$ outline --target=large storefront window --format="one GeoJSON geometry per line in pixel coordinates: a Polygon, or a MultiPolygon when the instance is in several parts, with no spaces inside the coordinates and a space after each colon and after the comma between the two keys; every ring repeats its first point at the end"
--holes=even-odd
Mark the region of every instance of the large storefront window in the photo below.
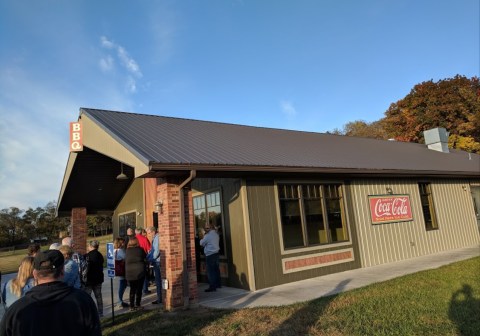
{"type": "Polygon", "coordinates": [[[280,205],[280,210],[284,249],[303,247],[340,242],[349,240],[346,227],[341,185],[337,184],[278,184],[278,190],[280,205]]]}
{"type": "Polygon", "coordinates": [[[127,213],[119,215],[119,237],[125,237],[127,229],[130,228],[135,229],[136,225],[136,212],[129,212],[131,213],[127,213]]]}
{"type": "Polygon", "coordinates": [[[223,225],[221,200],[220,191],[215,191],[208,193],[193,197],[193,205],[195,221],[195,228],[197,233],[202,233],[206,223],[207,223],[207,219],[210,225],[215,227],[220,237],[220,255],[224,255],[224,248],[223,225]]]}
{"type": "Polygon", "coordinates": [[[438,224],[436,218],[434,205],[433,198],[431,190],[431,186],[430,183],[419,183],[419,189],[422,207],[425,224],[427,230],[438,229],[438,224]]]}

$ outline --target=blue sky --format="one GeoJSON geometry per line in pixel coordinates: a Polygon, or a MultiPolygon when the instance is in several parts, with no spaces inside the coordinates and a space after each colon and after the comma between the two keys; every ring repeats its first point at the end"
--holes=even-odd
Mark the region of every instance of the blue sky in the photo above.
{"type": "Polygon", "coordinates": [[[458,74],[470,77],[479,76],[480,9],[478,0],[362,0],[271,0],[99,1],[1,0],[0,5],[0,209],[16,206],[22,209],[41,206],[57,199],[68,156],[68,123],[77,120],[80,106],[277,128],[324,132],[332,130],[354,120],[374,121],[380,119],[391,104],[404,97],[416,83],[453,77],[458,74]]]}

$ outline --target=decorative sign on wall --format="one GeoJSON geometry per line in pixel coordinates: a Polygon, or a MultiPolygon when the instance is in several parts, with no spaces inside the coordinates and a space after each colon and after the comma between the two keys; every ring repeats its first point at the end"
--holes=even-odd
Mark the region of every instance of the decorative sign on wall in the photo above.
{"type": "Polygon", "coordinates": [[[371,214],[372,224],[378,224],[394,222],[411,221],[413,220],[409,195],[383,195],[379,196],[375,195],[373,196],[368,196],[369,200],[370,214],[371,214]]]}
{"type": "Polygon", "coordinates": [[[79,122],[70,122],[70,152],[72,152],[83,151],[82,132],[82,124],[79,122]]]}

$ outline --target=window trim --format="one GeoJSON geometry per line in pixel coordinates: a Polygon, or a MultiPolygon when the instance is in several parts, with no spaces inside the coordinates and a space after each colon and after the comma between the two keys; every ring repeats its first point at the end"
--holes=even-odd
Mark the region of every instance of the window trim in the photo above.
{"type": "Polygon", "coordinates": [[[439,225],[438,218],[436,210],[432,187],[432,183],[428,181],[418,181],[417,186],[419,194],[420,206],[422,212],[422,216],[424,223],[424,227],[426,231],[434,231],[439,230],[439,225]],[[432,228],[427,228],[427,223],[425,219],[425,214],[423,208],[421,188],[420,187],[421,184],[425,185],[429,191],[427,191],[428,203],[430,213],[432,222],[432,228]]]}
{"type": "MultiPolygon", "coordinates": [[[[198,190],[194,193],[192,193],[192,210],[195,229],[196,229],[195,218],[195,212],[194,208],[193,199],[200,196],[206,197],[207,194],[216,193],[214,192],[219,192],[220,201],[221,215],[222,222],[223,240],[223,254],[220,254],[220,259],[224,259],[228,258],[226,242],[226,231],[225,214],[223,196],[223,190],[221,186],[219,187],[211,188],[204,191],[198,191],[198,190]]],[[[206,203],[206,198],[205,200],[205,205],[206,203]]]]}
{"type": "MultiPolygon", "coordinates": [[[[274,180],[274,188],[275,204],[277,217],[278,241],[281,255],[287,255],[315,251],[324,250],[346,246],[352,246],[352,237],[349,218],[348,209],[346,202],[345,182],[336,180],[274,180]],[[346,241],[308,246],[285,249],[283,242],[283,233],[281,217],[280,200],[278,186],[279,184],[283,185],[284,184],[319,184],[323,185],[332,184],[336,184],[340,186],[342,195],[340,205],[344,213],[345,227],[347,231],[347,239],[346,241]]],[[[305,214],[303,209],[301,209],[302,217],[303,221],[305,214]]],[[[325,197],[322,196],[322,205],[325,203],[325,197]]],[[[307,230],[303,230],[304,236],[307,230]]],[[[303,202],[301,202],[301,208],[303,207],[303,202]]],[[[322,187],[322,195],[324,191],[322,187]]]]}
{"type": "MultiPolygon", "coordinates": [[[[138,210],[136,209],[130,209],[132,210],[125,211],[117,214],[118,226],[117,232],[117,236],[121,237],[120,236],[120,217],[123,216],[133,213],[135,214],[135,229],[137,226],[137,216],[138,210]]],[[[126,235],[127,227],[126,229],[125,227],[125,237],[126,235]]]]}

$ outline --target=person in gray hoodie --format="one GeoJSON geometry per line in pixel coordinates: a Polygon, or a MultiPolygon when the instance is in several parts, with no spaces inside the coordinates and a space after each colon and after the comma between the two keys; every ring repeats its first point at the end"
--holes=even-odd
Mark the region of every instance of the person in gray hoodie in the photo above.
{"type": "Polygon", "coordinates": [[[0,336],[66,335],[71,336],[101,336],[101,327],[96,305],[92,298],[82,290],[71,287],[62,281],[63,274],[64,258],[61,252],[57,250],[46,250],[35,255],[33,276],[37,284],[21,298],[12,304],[4,315],[0,325],[0,336]]]}

